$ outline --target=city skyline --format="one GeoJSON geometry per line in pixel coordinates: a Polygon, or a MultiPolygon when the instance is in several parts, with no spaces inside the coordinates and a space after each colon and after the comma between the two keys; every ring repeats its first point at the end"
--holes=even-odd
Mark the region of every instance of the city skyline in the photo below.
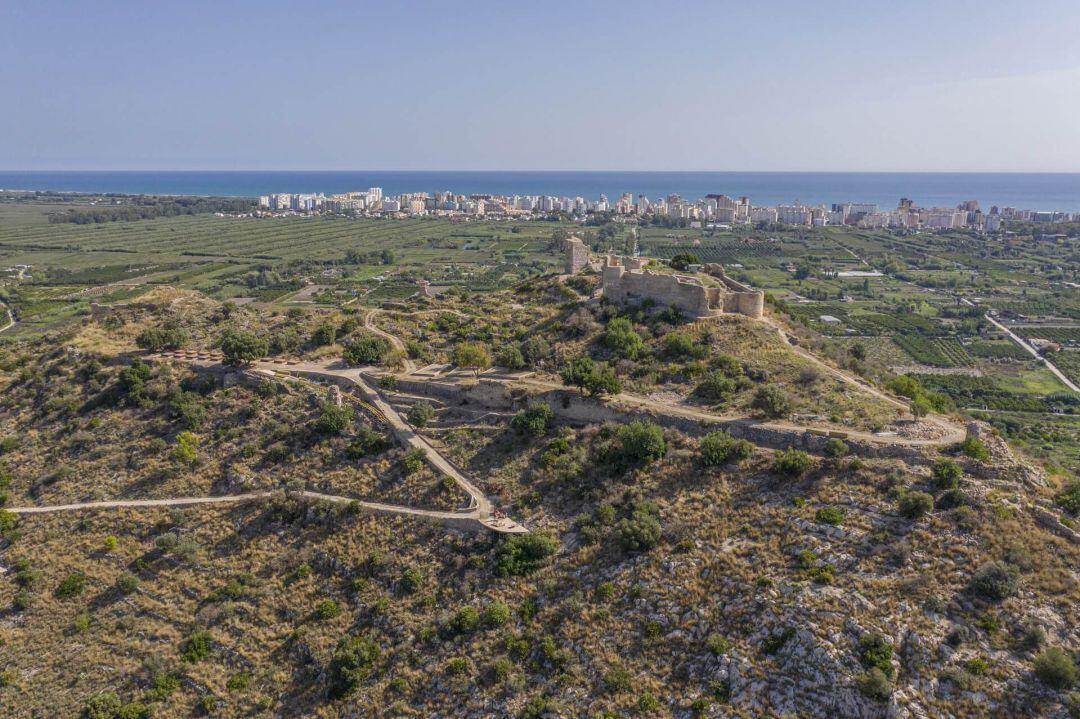
{"type": "Polygon", "coordinates": [[[129,5],[97,7],[43,3],[0,10],[0,59],[8,69],[8,111],[0,120],[0,165],[5,169],[484,169],[1080,172],[1080,143],[1071,129],[1080,101],[1069,89],[1080,79],[1080,50],[1068,35],[1080,17],[1080,8],[1060,0],[1047,0],[1018,11],[1008,3],[916,3],[891,9],[839,1],[812,12],[788,1],[757,8],[689,2],[663,8],[635,2],[505,9],[481,4],[392,6],[325,3],[304,13],[280,3],[152,7],[129,5]]]}

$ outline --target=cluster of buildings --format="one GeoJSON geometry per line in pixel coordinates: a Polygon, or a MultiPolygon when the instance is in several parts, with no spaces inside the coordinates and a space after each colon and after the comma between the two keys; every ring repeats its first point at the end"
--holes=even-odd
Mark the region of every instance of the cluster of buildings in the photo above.
{"type": "Polygon", "coordinates": [[[581,197],[533,195],[456,194],[448,191],[429,194],[424,192],[385,195],[382,188],[373,187],[363,191],[334,194],[277,194],[260,196],[259,209],[270,212],[307,213],[329,212],[393,217],[432,216],[528,219],[560,212],[581,221],[591,214],[606,213],[625,220],[662,218],[695,227],[759,223],[814,227],[844,225],[865,228],[920,229],[970,229],[997,233],[1005,221],[1029,221],[1050,223],[1080,220],[1080,213],[1037,211],[995,206],[984,212],[974,200],[962,202],[956,207],[919,207],[909,198],[902,198],[895,209],[882,209],[877,204],[851,202],[814,206],[801,203],[755,206],[745,197],[734,198],[721,194],[709,194],[699,200],[687,200],[674,193],[654,201],[643,195],[623,194],[614,203],[602,194],[594,202],[581,197]]]}

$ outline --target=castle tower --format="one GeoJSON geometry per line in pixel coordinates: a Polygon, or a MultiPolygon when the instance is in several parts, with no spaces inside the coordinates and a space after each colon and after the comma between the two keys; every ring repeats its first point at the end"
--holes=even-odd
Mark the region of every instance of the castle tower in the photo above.
{"type": "Polygon", "coordinates": [[[565,258],[564,273],[571,275],[576,274],[587,267],[589,263],[589,249],[579,237],[571,236],[565,240],[565,258]]]}

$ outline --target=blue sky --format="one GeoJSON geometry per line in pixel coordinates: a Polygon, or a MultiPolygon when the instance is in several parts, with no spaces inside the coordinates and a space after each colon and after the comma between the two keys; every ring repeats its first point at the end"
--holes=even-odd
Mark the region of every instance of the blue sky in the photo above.
{"type": "Polygon", "coordinates": [[[515,169],[1080,171],[1080,3],[1070,0],[1011,2],[903,2],[545,2],[198,2],[179,3],[12,0],[0,4],[0,169],[515,169]]]}

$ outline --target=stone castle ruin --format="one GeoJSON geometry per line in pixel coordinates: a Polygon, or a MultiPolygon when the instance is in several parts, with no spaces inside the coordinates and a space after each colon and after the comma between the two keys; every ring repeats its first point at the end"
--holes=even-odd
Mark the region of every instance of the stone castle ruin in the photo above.
{"type": "Polygon", "coordinates": [[[572,236],[565,240],[565,260],[564,273],[571,275],[575,274],[588,267],[590,255],[588,247],[580,237],[572,236]]]}
{"type": "Polygon", "coordinates": [[[694,318],[714,317],[727,313],[738,313],[754,318],[762,318],[765,294],[760,290],[755,290],[726,276],[722,265],[715,263],[704,264],[702,271],[717,280],[716,286],[708,286],[699,278],[682,275],[657,273],[643,268],[641,258],[608,255],[602,271],[602,293],[604,297],[621,304],[637,303],[649,299],[660,305],[676,307],[694,318]]]}

